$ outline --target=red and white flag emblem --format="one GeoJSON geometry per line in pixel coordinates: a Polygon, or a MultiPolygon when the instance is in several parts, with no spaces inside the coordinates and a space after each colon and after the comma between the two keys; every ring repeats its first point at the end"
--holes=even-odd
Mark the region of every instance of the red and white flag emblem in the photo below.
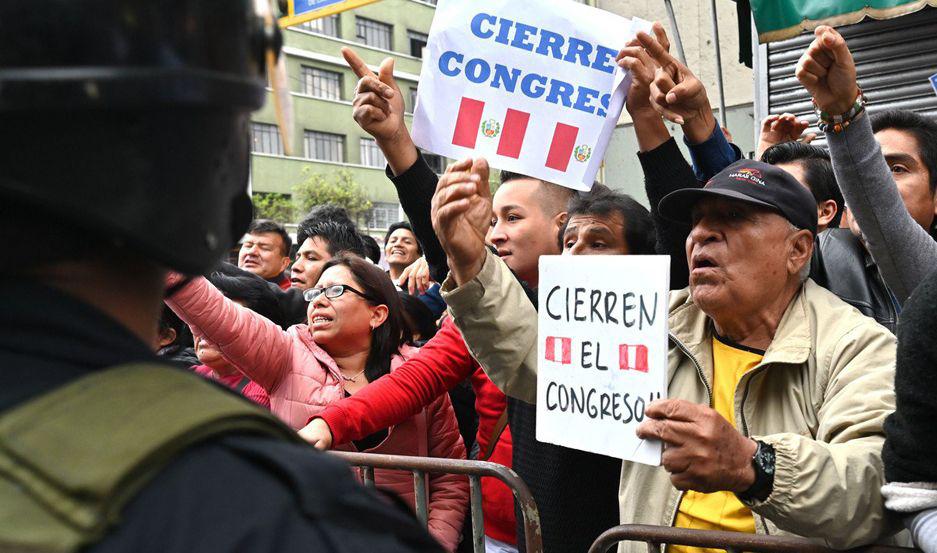
{"type": "Polygon", "coordinates": [[[546,338],[545,350],[545,359],[548,361],[558,362],[565,365],[571,364],[571,348],[572,342],[571,338],[550,336],[546,338]]]}
{"type": "Polygon", "coordinates": [[[648,348],[644,345],[639,345],[621,344],[619,347],[619,365],[621,370],[636,370],[642,372],[648,372],[648,348]]]}
{"type": "MultiPolygon", "coordinates": [[[[531,114],[510,108],[499,110],[486,106],[486,102],[466,97],[462,97],[451,143],[456,146],[473,149],[477,147],[479,138],[498,140],[497,155],[519,159],[531,126],[531,114]]],[[[552,139],[543,161],[544,167],[563,172],[567,171],[579,133],[580,128],[557,121],[552,127],[544,130],[552,133],[552,139]]],[[[534,121],[534,126],[550,125],[545,121],[534,121]]]]}

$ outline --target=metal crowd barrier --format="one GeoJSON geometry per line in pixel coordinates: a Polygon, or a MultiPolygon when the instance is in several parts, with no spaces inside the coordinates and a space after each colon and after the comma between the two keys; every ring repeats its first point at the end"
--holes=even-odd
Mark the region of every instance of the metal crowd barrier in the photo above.
{"type": "Polygon", "coordinates": [[[468,475],[470,485],[470,502],[472,526],[473,549],[475,553],[485,552],[482,509],[481,476],[497,478],[510,488],[520,508],[523,518],[527,553],[543,553],[542,542],[538,508],[526,484],[514,471],[500,464],[482,461],[402,456],[334,451],[330,453],[341,458],[353,466],[361,467],[365,485],[374,487],[374,468],[412,471],[414,478],[415,504],[418,519],[425,525],[428,519],[428,510],[426,490],[426,475],[433,473],[447,473],[468,475]]]}
{"type": "MultiPolygon", "coordinates": [[[[646,542],[651,553],[661,553],[662,544],[712,548],[724,550],[728,553],[844,553],[818,544],[807,539],[787,536],[770,536],[720,531],[707,531],[647,525],[621,525],[608,530],[598,537],[591,547],[588,553],[605,553],[613,546],[622,541],[646,542]]],[[[916,549],[888,546],[870,546],[849,550],[853,553],[921,553],[916,549]]]]}

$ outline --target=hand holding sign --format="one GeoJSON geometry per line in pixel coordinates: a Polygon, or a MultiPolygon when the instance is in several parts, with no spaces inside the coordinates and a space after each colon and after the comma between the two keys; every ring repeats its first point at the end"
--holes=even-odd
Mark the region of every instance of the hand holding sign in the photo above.
{"type": "Polygon", "coordinates": [[[832,116],[845,114],[853,105],[858,95],[858,86],[856,80],[856,69],[853,57],[843,37],[834,28],[823,25],[815,29],[815,39],[799,60],[795,73],[799,81],[811,94],[818,107],[832,116]]]}
{"type": "Polygon", "coordinates": [[[353,117],[360,127],[375,138],[394,174],[399,175],[411,167],[417,158],[417,152],[404,121],[405,106],[402,94],[393,76],[394,66],[394,58],[387,58],[381,63],[378,75],[374,73],[354,51],[346,47],[341,49],[342,54],[351,69],[359,78],[353,102],[353,117]]]}
{"type": "Polygon", "coordinates": [[[433,227],[447,256],[452,276],[457,284],[461,285],[473,279],[480,271],[485,258],[485,237],[491,225],[492,213],[492,198],[489,186],[489,165],[483,157],[473,160],[469,158],[451,165],[440,179],[431,206],[433,227]]]}
{"type": "Polygon", "coordinates": [[[647,407],[646,414],[650,420],[645,420],[637,429],[637,436],[643,439],[659,439],[665,443],[662,459],[662,464],[671,475],[672,484],[678,489],[708,493],[719,491],[744,492],[754,483],[755,475],[751,460],[757,448],[757,444],[737,431],[728,421],[712,408],[683,400],[666,399],[653,402],[647,407]]]}
{"type": "Polygon", "coordinates": [[[636,35],[640,43],[659,66],[651,87],[651,101],[657,111],[665,118],[675,123],[686,126],[684,130],[690,140],[697,143],[706,140],[715,127],[715,122],[705,88],[700,80],[683,64],[669,53],[657,38],[642,32],[636,35]]]}
{"type": "Polygon", "coordinates": [[[584,5],[560,0],[487,0],[481,3],[456,0],[439,0],[424,54],[417,105],[413,120],[413,139],[420,148],[451,158],[484,157],[497,167],[583,191],[591,190],[625,100],[629,76],[615,65],[614,58],[638,28],[650,28],[646,21],[625,18],[584,5]]]}
{"type": "Polygon", "coordinates": [[[662,443],[655,438],[645,440],[636,435],[636,427],[646,419],[648,405],[667,395],[669,257],[664,256],[624,255],[559,255],[539,258],[537,413],[536,440],[648,464],[660,465],[662,443]]]}

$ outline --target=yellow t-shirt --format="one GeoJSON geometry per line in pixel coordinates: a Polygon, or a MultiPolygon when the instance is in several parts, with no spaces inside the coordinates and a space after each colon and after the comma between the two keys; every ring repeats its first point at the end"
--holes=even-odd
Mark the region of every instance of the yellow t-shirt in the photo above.
{"type": "MultiPolygon", "coordinates": [[[[687,491],[682,498],[674,524],[675,527],[704,530],[719,530],[751,533],[755,532],[754,518],[750,510],[732,492],[716,492],[707,494],[691,491],[687,491]]],[[[734,404],[735,390],[743,374],[756,366],[763,358],[763,354],[730,345],[714,337],[712,341],[714,369],[713,386],[713,408],[736,427],[734,404]]],[[[722,553],[722,550],[684,546],[670,546],[666,551],[682,553],[722,553]]]]}

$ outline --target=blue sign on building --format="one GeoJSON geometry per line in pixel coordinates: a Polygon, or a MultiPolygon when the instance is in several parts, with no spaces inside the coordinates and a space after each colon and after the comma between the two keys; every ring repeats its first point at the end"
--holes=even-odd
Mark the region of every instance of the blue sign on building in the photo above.
{"type": "Polygon", "coordinates": [[[345,0],[294,0],[294,14],[297,15],[306,14],[334,4],[343,2],[345,0]]]}
{"type": "Polygon", "coordinates": [[[374,3],[381,0],[289,0],[289,13],[279,19],[279,26],[284,28],[328,16],[374,3]]]}
{"type": "Polygon", "coordinates": [[[935,91],[936,94],[937,92],[937,74],[930,76],[930,82],[935,91]]]}

